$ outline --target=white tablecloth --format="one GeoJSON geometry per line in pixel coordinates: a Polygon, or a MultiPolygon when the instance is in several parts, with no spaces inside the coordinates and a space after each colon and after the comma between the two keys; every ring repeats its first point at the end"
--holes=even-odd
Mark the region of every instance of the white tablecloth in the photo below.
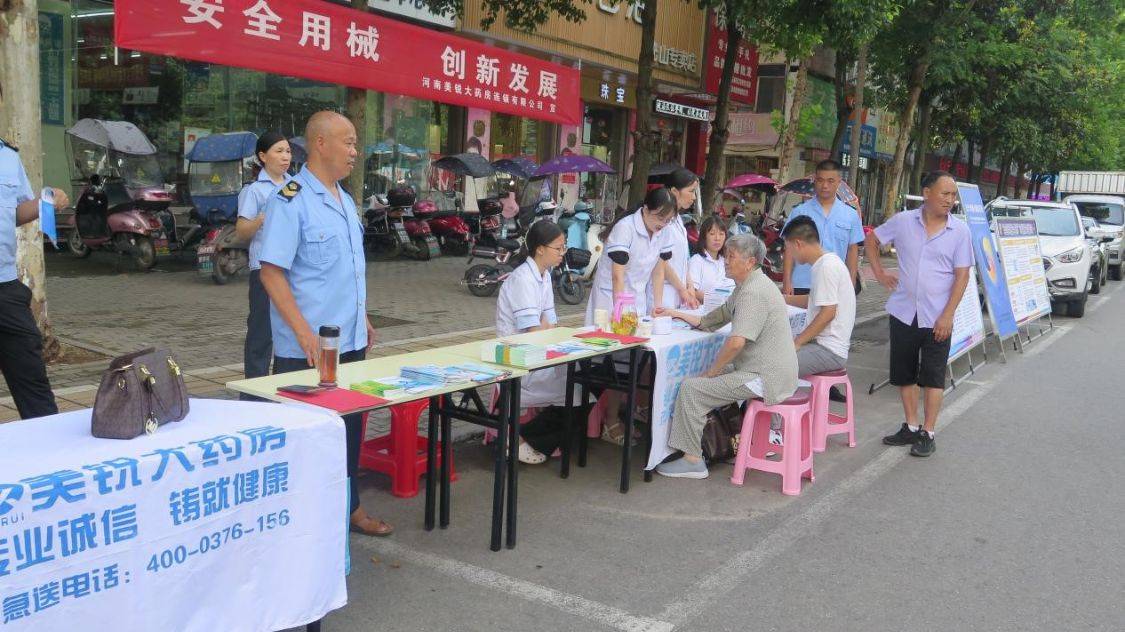
{"type": "Polygon", "coordinates": [[[305,624],[345,604],[344,557],[347,512],[344,426],[338,416],[306,407],[218,400],[191,400],[191,414],[181,422],[163,426],[155,434],[128,441],[96,439],[90,435],[90,410],[0,425],[0,630],[278,630],[305,624]]]}
{"type": "Polygon", "coordinates": [[[713,364],[729,332],[729,325],[718,332],[711,333],[691,330],[675,329],[672,334],[654,336],[645,344],[645,348],[655,353],[655,367],[652,412],[652,447],[646,469],[653,469],[674,451],[667,445],[676,396],[684,379],[701,375],[713,364]]]}

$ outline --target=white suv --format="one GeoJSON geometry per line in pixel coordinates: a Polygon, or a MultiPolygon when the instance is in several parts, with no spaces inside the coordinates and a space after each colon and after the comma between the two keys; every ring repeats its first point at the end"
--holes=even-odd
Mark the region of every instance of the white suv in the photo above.
{"type": "Polygon", "coordinates": [[[1092,253],[1086,240],[1077,207],[1070,203],[1023,200],[1010,200],[999,198],[989,204],[989,209],[993,216],[1014,216],[1033,217],[1036,221],[1051,301],[1056,310],[1064,308],[1070,317],[1083,317],[1090,285],[1093,262],[1092,253]]]}
{"type": "Polygon", "coordinates": [[[1109,277],[1115,280],[1121,280],[1125,269],[1125,247],[1123,247],[1123,235],[1125,235],[1125,198],[1112,195],[1069,195],[1064,201],[1075,205],[1082,216],[1092,218],[1098,222],[1098,229],[1091,232],[1091,237],[1107,243],[1107,251],[1109,267],[1109,277]]]}

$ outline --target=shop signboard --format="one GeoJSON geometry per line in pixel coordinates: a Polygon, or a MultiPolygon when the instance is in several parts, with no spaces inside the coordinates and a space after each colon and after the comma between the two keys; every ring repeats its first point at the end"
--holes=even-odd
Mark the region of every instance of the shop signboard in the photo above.
{"type": "Polygon", "coordinates": [[[430,10],[423,0],[367,0],[368,6],[375,10],[400,16],[417,21],[444,27],[451,28],[455,25],[455,15],[448,13],[438,13],[430,10]]]}
{"type": "Polygon", "coordinates": [[[41,120],[43,124],[64,125],[65,99],[64,95],[65,77],[65,67],[63,61],[64,45],[63,16],[55,13],[39,12],[38,19],[40,42],[40,74],[41,120]]]}
{"type": "MultiPolygon", "coordinates": [[[[723,70],[729,42],[725,22],[716,12],[710,11],[708,19],[708,36],[705,60],[705,91],[712,95],[718,95],[723,70]]],[[[730,101],[747,105],[754,105],[757,95],[758,53],[757,48],[743,41],[738,45],[730,92],[730,101]]]]}
{"type": "Polygon", "coordinates": [[[776,145],[779,139],[779,132],[773,127],[770,113],[735,113],[729,115],[729,132],[728,145],[754,145],[771,146],[776,145]]]}
{"type": "Polygon", "coordinates": [[[1051,307],[1044,266],[1040,248],[1037,226],[1033,218],[996,218],[996,240],[1006,279],[1011,306],[1016,323],[1022,325],[1051,313],[1051,307]]]}
{"type": "Polygon", "coordinates": [[[460,37],[317,0],[120,0],[116,3],[115,44],[122,48],[321,81],[560,123],[578,123],[582,117],[580,70],[460,37]]]}
{"type": "Polygon", "coordinates": [[[676,117],[705,122],[709,120],[709,111],[705,108],[696,107],[664,100],[656,99],[654,103],[654,109],[656,113],[676,117]]]}
{"type": "MultiPolygon", "coordinates": [[[[874,158],[876,154],[877,134],[877,127],[865,124],[861,126],[860,137],[860,156],[863,158],[874,158]]],[[[851,153],[851,138],[854,121],[850,120],[847,122],[843,140],[842,151],[846,153],[851,153]]]]}
{"type": "Polygon", "coordinates": [[[632,109],[636,108],[636,95],[635,84],[631,83],[624,75],[618,75],[607,79],[588,76],[582,76],[582,95],[583,101],[590,104],[609,105],[622,108],[632,109]]]}

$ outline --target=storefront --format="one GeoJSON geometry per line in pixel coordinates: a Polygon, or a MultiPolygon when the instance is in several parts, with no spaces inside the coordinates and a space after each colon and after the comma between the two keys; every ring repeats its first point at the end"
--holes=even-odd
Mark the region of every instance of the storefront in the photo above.
{"type": "MultiPolygon", "coordinates": [[[[346,85],[368,89],[364,153],[365,193],[381,192],[402,179],[424,192],[441,185],[428,164],[437,156],[465,150],[471,138],[469,111],[486,112],[494,144],[488,149],[499,156],[526,155],[542,158],[554,149],[542,140],[553,135],[553,124],[581,119],[577,70],[376,14],[358,12],[318,0],[298,0],[270,3],[250,0],[186,3],[169,0],[103,2],[82,0],[65,3],[43,0],[40,22],[60,23],[63,58],[71,60],[65,71],[63,115],[56,125],[44,125],[45,147],[62,146],[62,130],[84,117],[132,121],[154,141],[167,184],[185,184],[185,156],[196,139],[217,132],[277,130],[291,137],[302,135],[308,115],[320,110],[346,110],[346,85]]],[[[408,6],[410,20],[445,29],[453,21],[408,6]]],[[[49,152],[46,171],[69,178],[65,152],[49,152]]],[[[372,7],[401,12],[400,3],[372,0],[372,7]]]]}
{"type": "MultiPolygon", "coordinates": [[[[523,51],[551,51],[552,59],[581,70],[582,121],[577,125],[558,124],[555,130],[541,129],[537,133],[538,151],[549,145],[555,153],[577,153],[593,156],[611,165],[618,173],[608,176],[593,174],[565,174],[558,179],[558,202],[568,207],[580,197],[615,207],[631,169],[636,109],[644,105],[636,102],[636,74],[641,35],[639,4],[630,2],[594,2],[586,9],[586,20],[578,25],[561,19],[551,19],[533,32],[516,31],[498,22],[486,30],[480,25],[484,15],[480,3],[466,3],[462,32],[480,41],[509,45],[523,51]]],[[[653,78],[662,99],[676,99],[675,93],[698,92],[703,68],[704,12],[690,0],[659,0],[653,78]]],[[[653,121],[660,136],[660,151],[654,162],[669,161],[684,162],[694,122],[679,116],[659,116],[653,121]]]]}

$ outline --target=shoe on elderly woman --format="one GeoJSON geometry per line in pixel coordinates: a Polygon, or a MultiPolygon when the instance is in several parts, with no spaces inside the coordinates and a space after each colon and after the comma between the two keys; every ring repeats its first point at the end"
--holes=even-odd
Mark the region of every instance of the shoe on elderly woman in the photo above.
{"type": "Polygon", "coordinates": [[[706,465],[702,460],[694,462],[690,461],[686,458],[682,458],[677,460],[660,464],[656,469],[657,473],[667,477],[699,479],[705,479],[710,475],[706,465]]]}

